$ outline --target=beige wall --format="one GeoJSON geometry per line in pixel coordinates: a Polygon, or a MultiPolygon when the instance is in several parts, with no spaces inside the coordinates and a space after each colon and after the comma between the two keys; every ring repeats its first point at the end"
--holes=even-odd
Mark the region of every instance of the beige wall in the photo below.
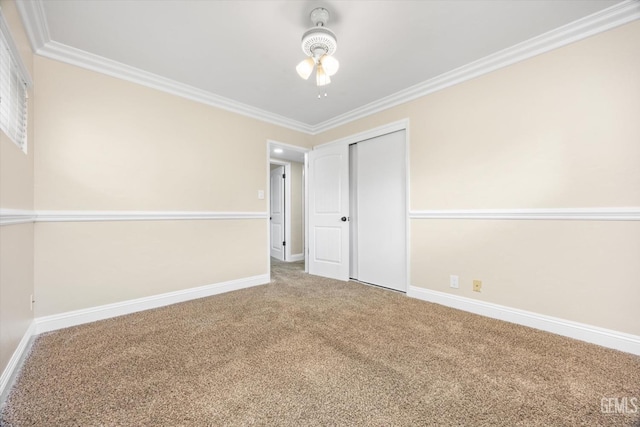
{"type": "MultiPolygon", "coordinates": [[[[315,141],[319,144],[409,117],[411,210],[452,209],[484,209],[640,206],[640,54],[640,21],[629,24],[446,89],[321,134],[315,141]]],[[[633,303],[640,298],[640,227],[634,222],[514,221],[444,220],[415,219],[411,221],[411,285],[446,292],[629,333],[640,335],[640,317],[633,303]],[[469,292],[473,278],[485,281],[482,294],[469,292]],[[448,287],[448,275],[460,274],[460,291],[448,287]]]]}
{"type": "Polygon", "coordinates": [[[44,316],[185,289],[267,274],[266,220],[238,220],[123,221],[90,223],[37,223],[36,228],[36,288],[38,301],[36,317],[44,316]]]}
{"type": "Polygon", "coordinates": [[[9,361],[31,324],[34,314],[30,306],[30,299],[34,292],[33,287],[33,250],[34,228],[32,223],[0,226],[0,374],[6,368],[9,361]]]}
{"type": "Polygon", "coordinates": [[[636,221],[575,221],[417,220],[412,220],[411,262],[413,266],[411,280],[413,285],[470,298],[633,334],[640,335],[640,315],[637,310],[640,299],[640,223],[636,221]],[[449,286],[450,274],[459,275],[460,289],[452,290],[449,286]],[[482,293],[472,292],[472,280],[482,280],[482,293]]]}
{"type": "MultiPolygon", "coordinates": [[[[267,138],[306,147],[312,145],[310,136],[184,99],[135,84],[41,57],[35,57],[37,103],[35,124],[38,146],[35,159],[35,205],[38,210],[202,211],[243,212],[267,212],[265,200],[258,200],[257,191],[267,189],[267,138]]],[[[36,227],[35,286],[36,299],[44,301],[37,308],[36,316],[42,316],[268,273],[267,248],[267,220],[248,220],[52,223],[38,223],[36,227]]]]}
{"type": "Polygon", "coordinates": [[[37,209],[242,211],[266,211],[265,200],[257,199],[257,190],[266,188],[267,137],[297,145],[310,145],[310,136],[101,74],[37,56],[35,62],[37,83],[36,128],[39,146],[36,156],[35,204],[37,209]]]}
{"type": "MultiPolygon", "coordinates": [[[[10,359],[33,319],[33,313],[30,308],[29,300],[33,290],[33,224],[0,225],[0,374],[4,371],[10,359]]],[[[33,210],[33,169],[34,135],[31,120],[28,129],[28,154],[23,152],[0,130],[0,209],[33,210]]],[[[32,56],[29,44],[13,1],[0,0],[0,7],[9,27],[13,39],[21,55],[23,62],[32,76],[32,56]]],[[[28,113],[32,118],[34,98],[31,90],[28,113]]]]}

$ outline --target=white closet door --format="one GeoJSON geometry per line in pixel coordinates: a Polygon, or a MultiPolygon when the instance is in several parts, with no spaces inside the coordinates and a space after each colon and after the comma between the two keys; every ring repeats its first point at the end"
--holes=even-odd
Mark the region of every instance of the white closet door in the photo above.
{"type": "Polygon", "coordinates": [[[405,142],[405,131],[403,130],[357,143],[357,165],[356,169],[357,189],[357,280],[402,291],[406,291],[406,177],[405,142]]]}

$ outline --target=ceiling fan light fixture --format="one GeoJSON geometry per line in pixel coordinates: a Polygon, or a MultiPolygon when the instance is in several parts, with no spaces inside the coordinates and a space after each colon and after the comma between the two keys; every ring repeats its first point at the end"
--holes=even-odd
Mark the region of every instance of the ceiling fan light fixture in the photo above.
{"type": "Polygon", "coordinates": [[[312,57],[308,57],[297,65],[296,70],[300,77],[306,80],[309,78],[315,66],[315,61],[312,57]]]}
{"type": "Polygon", "coordinates": [[[325,54],[320,58],[320,62],[323,68],[325,73],[329,76],[335,75],[339,68],[339,61],[332,56],[325,54]]]}
{"type": "Polygon", "coordinates": [[[324,86],[330,83],[330,76],[334,75],[338,71],[339,63],[333,56],[337,48],[337,40],[335,35],[332,31],[325,27],[329,17],[329,12],[325,9],[320,7],[312,10],[310,17],[314,27],[306,31],[302,37],[301,47],[307,58],[297,65],[296,70],[302,79],[307,80],[312,73],[314,68],[316,68],[316,82],[317,86],[324,86]]]}
{"type": "Polygon", "coordinates": [[[316,75],[316,82],[318,87],[328,85],[331,81],[329,76],[325,71],[322,65],[323,64],[318,64],[316,75]]]}

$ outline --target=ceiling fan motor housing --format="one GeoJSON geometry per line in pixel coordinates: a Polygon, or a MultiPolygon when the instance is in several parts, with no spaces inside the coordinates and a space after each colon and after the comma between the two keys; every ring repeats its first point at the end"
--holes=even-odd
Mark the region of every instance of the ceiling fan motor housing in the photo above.
{"type": "Polygon", "coordinates": [[[322,50],[321,54],[333,55],[337,48],[337,40],[334,33],[329,29],[322,27],[316,27],[306,31],[303,35],[302,40],[302,49],[305,54],[309,56],[315,56],[318,49],[322,50]]]}
{"type": "Polygon", "coordinates": [[[317,59],[324,54],[333,55],[337,48],[337,40],[335,35],[332,31],[325,27],[329,18],[329,13],[327,9],[320,7],[311,11],[310,18],[315,27],[308,30],[302,35],[302,49],[304,53],[317,59]]]}

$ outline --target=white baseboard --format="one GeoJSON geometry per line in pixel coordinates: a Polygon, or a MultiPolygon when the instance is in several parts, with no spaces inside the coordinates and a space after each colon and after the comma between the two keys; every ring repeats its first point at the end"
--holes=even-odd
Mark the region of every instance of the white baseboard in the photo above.
{"type": "Polygon", "coordinates": [[[640,355],[640,336],[633,335],[580,323],[513,308],[454,295],[446,293],[413,286],[409,286],[407,295],[411,297],[481,315],[542,330],[564,336],[637,355],[640,355]]]}
{"type": "Polygon", "coordinates": [[[269,274],[261,275],[177,291],[115,303],[53,315],[35,318],[35,334],[51,331],[110,318],[196,299],[269,283],[269,274]]]}
{"type": "Polygon", "coordinates": [[[289,260],[286,260],[290,262],[300,261],[304,260],[304,254],[302,253],[298,253],[300,254],[293,254],[291,255],[289,260]]]}
{"type": "Polygon", "coordinates": [[[4,370],[0,376],[0,404],[3,404],[11,384],[22,364],[29,350],[35,330],[35,322],[32,321],[23,336],[4,370]]]}

